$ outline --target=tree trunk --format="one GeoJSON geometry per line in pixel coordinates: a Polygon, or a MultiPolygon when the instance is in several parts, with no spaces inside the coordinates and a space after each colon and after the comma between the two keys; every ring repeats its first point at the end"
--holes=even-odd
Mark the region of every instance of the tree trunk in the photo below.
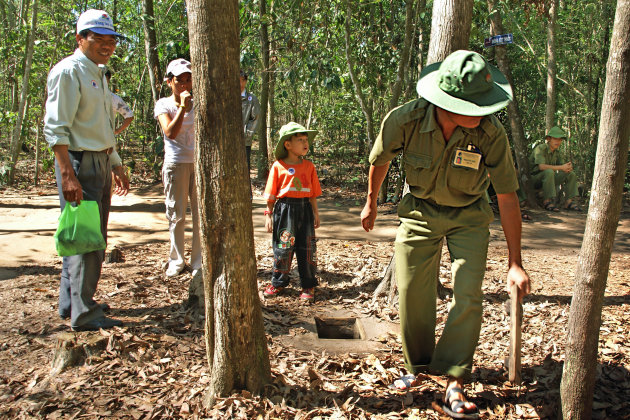
{"type": "Polygon", "coordinates": [[[153,0],[142,0],[143,14],[143,23],[145,39],[145,51],[149,73],[149,77],[153,100],[154,103],[158,101],[160,94],[160,88],[162,83],[162,79],[157,48],[157,41],[155,27],[155,17],[154,13],[153,0]]]}
{"type": "Polygon", "coordinates": [[[430,42],[427,60],[427,64],[442,61],[453,52],[460,49],[468,49],[472,20],[473,0],[435,0],[433,4],[432,20],[430,42]]]}
{"type": "MultiPolygon", "coordinates": [[[[390,98],[389,109],[391,110],[397,106],[402,92],[402,86],[405,79],[405,74],[408,62],[412,42],[413,32],[414,4],[415,0],[406,0],[405,36],[400,59],[398,64],[398,68],[396,80],[392,88],[392,97],[390,98]]],[[[387,193],[389,185],[389,172],[388,172],[379,190],[378,201],[382,203],[387,200],[387,193]]]]}
{"type": "MultiPolygon", "coordinates": [[[[527,146],[517,97],[514,95],[513,101],[509,103],[507,108],[510,124],[514,150],[518,167],[518,173],[521,184],[525,190],[528,204],[533,207],[538,207],[534,191],[530,184],[529,177],[529,163],[527,153],[527,146]]],[[[512,74],[506,46],[494,46],[495,58],[499,68],[506,77],[512,87],[514,86],[512,74]]],[[[505,33],[502,23],[502,17],[498,7],[498,0],[488,0],[488,9],[492,35],[497,35],[505,33]]]]}
{"type": "Polygon", "coordinates": [[[33,58],[34,46],[34,41],[37,24],[37,0],[33,0],[31,25],[27,35],[26,56],[24,68],[24,72],[20,97],[17,113],[17,117],[15,126],[13,130],[11,142],[11,163],[8,180],[9,185],[13,184],[15,175],[17,162],[19,157],[19,153],[21,149],[21,141],[22,125],[26,109],[29,87],[29,81],[33,58]]]}
{"type": "Polygon", "coordinates": [[[373,118],[373,108],[369,106],[368,101],[365,96],[358,78],[355,71],[355,66],[354,59],[351,54],[350,37],[351,30],[350,25],[352,0],[346,0],[346,12],[344,30],[345,28],[345,50],[347,63],[352,82],[362,111],[366,119],[366,132],[368,139],[368,149],[371,149],[375,139],[375,134],[373,118]]]}
{"type": "MultiPolygon", "coordinates": [[[[43,136],[43,120],[45,112],[45,106],[41,106],[39,115],[37,119],[36,130],[35,160],[35,167],[34,186],[38,186],[39,182],[39,178],[41,155],[41,149],[40,140],[43,136]]],[[[47,91],[48,90],[44,89],[44,95],[42,99],[42,104],[46,104],[45,103],[47,96],[47,91]]]]}
{"type": "MultiPolygon", "coordinates": [[[[269,139],[269,143],[265,143],[268,145],[273,143],[273,128],[275,125],[276,116],[275,111],[275,88],[276,78],[275,71],[272,70],[269,74],[269,91],[268,95],[267,124],[267,139],[269,139]]],[[[271,147],[267,147],[267,151],[271,150],[273,153],[273,144],[271,147]]],[[[268,159],[267,161],[266,167],[269,168],[268,159]]],[[[273,156],[273,160],[275,160],[275,156],[273,156]]],[[[269,152],[265,155],[268,156],[269,152]]]]}
{"type": "Polygon", "coordinates": [[[269,162],[276,159],[272,156],[273,148],[268,146],[271,140],[268,136],[267,129],[267,118],[270,87],[270,44],[268,31],[267,14],[267,0],[259,0],[259,8],[261,21],[260,26],[260,35],[262,59],[263,67],[262,71],[261,92],[260,98],[261,114],[259,117],[261,121],[259,128],[259,157],[257,165],[259,180],[266,180],[269,172],[269,162]]]}
{"type": "Polygon", "coordinates": [[[195,127],[196,139],[195,172],[199,203],[205,299],[205,321],[207,356],[211,373],[204,404],[209,408],[218,396],[225,395],[234,389],[245,389],[258,394],[270,380],[270,365],[261,309],[257,289],[253,228],[249,184],[246,161],[242,123],[238,81],[239,59],[238,0],[188,0],[187,5],[191,57],[193,65],[193,87],[195,94],[195,127]]]}
{"type": "Polygon", "coordinates": [[[614,238],[621,210],[624,175],[626,170],[630,132],[630,63],[630,0],[618,0],[607,68],[601,117],[605,124],[600,124],[593,183],[583,242],[579,257],[573,296],[569,315],[566,354],[561,385],[561,412],[564,419],[590,419],[592,415],[594,387],[598,360],[598,344],[602,307],[614,238]]]}
{"type": "Polygon", "coordinates": [[[555,40],[558,0],[548,0],[549,4],[548,11],[547,42],[547,82],[546,91],[547,95],[545,121],[546,129],[545,133],[556,124],[555,112],[556,114],[556,58],[555,51],[556,44],[555,40]]]}

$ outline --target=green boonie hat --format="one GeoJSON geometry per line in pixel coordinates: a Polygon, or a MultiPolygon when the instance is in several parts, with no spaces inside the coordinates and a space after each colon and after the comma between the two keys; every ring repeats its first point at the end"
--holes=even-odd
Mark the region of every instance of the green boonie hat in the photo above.
{"type": "Polygon", "coordinates": [[[567,137],[566,133],[563,129],[558,126],[554,126],[547,132],[546,137],[561,138],[566,139],[567,137]]]}
{"type": "Polygon", "coordinates": [[[435,105],[446,110],[460,115],[471,116],[483,116],[491,114],[505,107],[512,99],[512,90],[509,83],[503,74],[495,67],[491,65],[478,53],[465,50],[458,50],[449,55],[444,61],[429,65],[422,71],[417,86],[417,91],[419,95],[435,105]]]}
{"type": "Polygon", "coordinates": [[[280,137],[275,149],[275,155],[276,159],[283,159],[287,157],[288,153],[284,145],[284,141],[290,138],[292,135],[300,133],[306,133],[310,144],[313,140],[318,132],[317,130],[311,130],[307,129],[303,126],[295,122],[289,122],[280,128],[279,133],[280,137]]]}

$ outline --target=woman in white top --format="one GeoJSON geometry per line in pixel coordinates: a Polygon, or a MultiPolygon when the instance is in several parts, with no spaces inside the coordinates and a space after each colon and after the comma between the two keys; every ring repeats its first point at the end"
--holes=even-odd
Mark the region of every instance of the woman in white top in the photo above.
{"type": "Polygon", "coordinates": [[[165,195],[166,211],[166,216],[169,222],[170,240],[170,252],[166,275],[170,277],[180,274],[185,267],[184,250],[185,222],[188,199],[190,200],[193,223],[193,237],[191,257],[191,265],[194,277],[201,268],[201,259],[196,188],[194,174],[194,117],[192,92],[191,65],[187,60],[177,59],[170,62],[167,67],[165,80],[172,91],[172,95],[161,99],[155,104],[154,116],[159,122],[164,134],[164,147],[165,153],[162,174],[165,195]]]}

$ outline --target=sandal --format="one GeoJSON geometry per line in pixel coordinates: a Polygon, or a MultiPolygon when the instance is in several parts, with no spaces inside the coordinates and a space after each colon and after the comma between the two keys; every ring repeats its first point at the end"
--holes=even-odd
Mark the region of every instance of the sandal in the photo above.
{"type": "Polygon", "coordinates": [[[402,376],[389,385],[388,386],[389,389],[404,391],[416,386],[420,383],[415,375],[411,374],[407,374],[402,376]]]}
{"type": "Polygon", "coordinates": [[[521,210],[521,215],[522,221],[526,222],[528,221],[532,221],[532,217],[526,212],[527,211],[521,210]]]}
{"type": "Polygon", "coordinates": [[[580,212],[582,211],[582,209],[579,205],[572,201],[566,206],[563,208],[566,210],[580,212]]]}
{"type": "Polygon", "coordinates": [[[441,407],[444,412],[452,418],[459,419],[479,419],[479,411],[476,405],[470,401],[475,407],[466,409],[466,403],[469,402],[458,398],[451,399],[452,395],[458,393],[465,397],[462,389],[458,386],[454,386],[448,390],[446,394],[446,399],[442,401],[442,405],[441,407]],[[459,408],[464,410],[462,412],[458,412],[459,408]]]}
{"type": "Polygon", "coordinates": [[[553,212],[558,212],[561,210],[550,201],[542,203],[545,210],[553,212]]]}

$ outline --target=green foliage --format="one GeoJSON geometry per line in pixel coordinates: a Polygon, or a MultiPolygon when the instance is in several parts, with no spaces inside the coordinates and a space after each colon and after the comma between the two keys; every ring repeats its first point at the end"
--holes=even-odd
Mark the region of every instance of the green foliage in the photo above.
{"type": "MultiPolygon", "coordinates": [[[[336,0],[240,0],[239,5],[241,52],[241,66],[250,74],[248,88],[258,94],[261,88],[262,61],[260,31],[262,24],[267,24],[271,46],[270,56],[275,117],[272,133],[291,119],[320,130],[313,158],[317,163],[336,165],[331,178],[353,185],[364,179],[368,153],[365,117],[359,106],[349,73],[345,50],[344,26],[346,17],[346,1],[336,0]],[[266,15],[260,16],[260,1],[266,1],[266,15]]],[[[69,1],[39,0],[38,21],[33,63],[29,85],[29,108],[24,120],[23,140],[30,150],[34,149],[36,133],[40,131],[45,99],[47,73],[54,64],[75,50],[75,20],[86,7],[103,8],[111,14],[119,31],[127,36],[108,64],[114,73],[110,87],[134,109],[136,117],[132,125],[118,138],[125,162],[139,171],[145,168],[157,178],[163,152],[162,139],[153,116],[153,101],[147,73],[143,23],[148,17],[143,15],[141,2],[127,0],[69,1]]],[[[573,161],[583,184],[590,185],[595,157],[599,119],[615,1],[586,0],[579,2],[560,2],[557,35],[558,79],[557,122],[568,130],[572,141],[564,143],[563,150],[573,161]]],[[[372,0],[351,2],[350,41],[357,77],[373,113],[376,129],[389,108],[404,41],[405,2],[372,0]]],[[[498,3],[506,32],[513,32],[515,42],[508,49],[527,142],[532,146],[544,138],[547,20],[543,0],[527,1],[503,0],[498,3]]],[[[31,2],[26,0],[25,16],[19,17],[21,1],[8,0],[0,4],[0,79],[2,83],[0,98],[0,147],[6,151],[15,120],[16,99],[22,83],[31,2]]],[[[160,65],[163,71],[170,60],[179,57],[189,58],[187,12],[184,0],[154,2],[155,27],[160,65]]],[[[399,104],[414,98],[419,64],[423,66],[429,41],[432,1],[428,1],[424,10],[415,10],[412,50],[399,104]]],[[[483,39],[489,35],[487,2],[475,2],[469,49],[481,52],[492,62],[493,50],[483,48],[483,39]]],[[[42,170],[52,171],[50,154],[44,154],[42,170]]],[[[163,85],[160,96],[171,94],[163,85]]],[[[503,112],[500,117],[508,129],[508,124],[503,112]]]]}

